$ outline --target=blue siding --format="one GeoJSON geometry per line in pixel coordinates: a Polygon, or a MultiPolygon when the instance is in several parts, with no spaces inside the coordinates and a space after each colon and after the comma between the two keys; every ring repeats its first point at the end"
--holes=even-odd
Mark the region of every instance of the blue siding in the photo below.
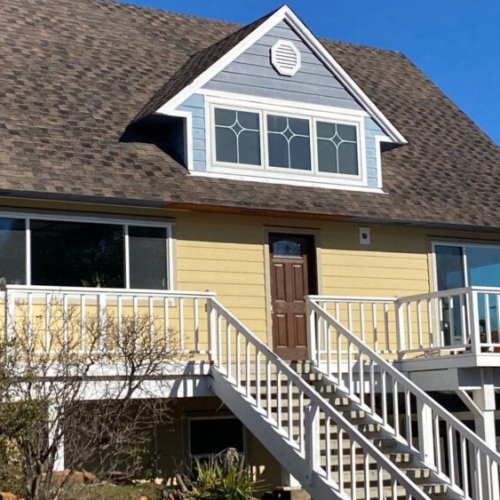
{"type": "Polygon", "coordinates": [[[378,125],[370,117],[365,117],[364,123],[365,131],[365,149],[367,169],[367,187],[378,187],[378,171],[381,165],[377,165],[377,158],[376,153],[377,144],[375,140],[375,136],[380,135],[385,135],[378,125]]]}
{"type": "Polygon", "coordinates": [[[210,89],[299,102],[353,109],[362,109],[360,105],[302,41],[286,22],[281,22],[251,47],[206,84],[205,88],[210,89]],[[270,48],[280,39],[291,40],[300,51],[302,64],[298,72],[291,77],[278,74],[272,66],[270,60],[270,48]]]}
{"type": "Polygon", "coordinates": [[[193,151],[191,152],[193,160],[193,170],[202,171],[206,171],[206,145],[205,122],[205,118],[204,95],[194,94],[176,108],[179,110],[192,113],[193,131],[192,129],[193,141],[193,151]]]}

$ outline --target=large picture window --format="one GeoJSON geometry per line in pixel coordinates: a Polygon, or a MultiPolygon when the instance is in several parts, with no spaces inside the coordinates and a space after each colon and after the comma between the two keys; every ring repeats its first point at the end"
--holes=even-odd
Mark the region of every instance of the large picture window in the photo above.
{"type": "Polygon", "coordinates": [[[313,115],[280,113],[266,110],[252,111],[214,105],[212,109],[212,131],[214,138],[212,142],[213,155],[212,160],[215,168],[236,167],[240,173],[244,170],[244,166],[257,170],[272,172],[276,175],[291,174],[305,174],[336,178],[344,177],[346,182],[361,178],[360,132],[360,121],[352,118],[350,123],[323,119],[313,115]]]}
{"type": "Polygon", "coordinates": [[[47,217],[33,217],[22,218],[0,218],[0,283],[5,284],[20,284],[54,286],[116,288],[161,289],[169,288],[169,250],[170,227],[166,225],[159,226],[148,224],[102,221],[58,220],[47,217]]]}

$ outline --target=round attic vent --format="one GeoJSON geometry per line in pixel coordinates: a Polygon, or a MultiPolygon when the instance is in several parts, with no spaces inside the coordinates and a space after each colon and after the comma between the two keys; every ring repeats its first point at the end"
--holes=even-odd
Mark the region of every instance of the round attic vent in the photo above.
{"type": "Polygon", "coordinates": [[[301,63],[301,56],[299,51],[295,45],[292,42],[283,40],[278,40],[271,49],[271,64],[279,74],[287,76],[292,76],[300,69],[301,63]]]}

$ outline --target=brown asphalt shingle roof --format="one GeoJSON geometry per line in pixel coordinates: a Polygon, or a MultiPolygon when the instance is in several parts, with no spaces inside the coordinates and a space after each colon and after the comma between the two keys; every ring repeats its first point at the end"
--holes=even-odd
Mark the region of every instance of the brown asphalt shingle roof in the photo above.
{"type": "MultiPolygon", "coordinates": [[[[11,0],[0,5],[0,195],[82,200],[150,206],[209,205],[246,211],[290,211],[302,214],[425,224],[470,226],[500,228],[500,218],[497,203],[500,186],[500,149],[404,56],[399,53],[335,42],[324,42],[325,46],[410,143],[383,154],[383,175],[385,194],[375,194],[193,177],[175,159],[153,144],[119,141],[125,129],[178,70],[200,59],[196,54],[210,47],[221,47],[237,38],[228,37],[242,26],[116,3],[109,0],[11,0]]],[[[217,50],[210,57],[221,57],[217,50]]]]}

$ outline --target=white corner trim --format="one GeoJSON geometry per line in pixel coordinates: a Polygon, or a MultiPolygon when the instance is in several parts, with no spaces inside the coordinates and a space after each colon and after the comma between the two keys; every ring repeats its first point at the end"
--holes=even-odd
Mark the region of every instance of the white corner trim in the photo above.
{"type": "Polygon", "coordinates": [[[184,119],[184,135],[185,139],[184,146],[184,155],[186,163],[186,167],[190,170],[194,169],[193,168],[193,124],[192,113],[189,111],[174,110],[169,113],[169,116],[179,117],[184,119]]]}
{"type": "Polygon", "coordinates": [[[301,68],[301,54],[293,42],[286,40],[278,40],[271,49],[271,63],[274,68],[279,74],[287,76],[292,76],[301,68]]]}
{"type": "Polygon", "coordinates": [[[284,5],[245,38],[223,56],[215,63],[166,103],[157,110],[158,113],[169,114],[188,97],[197,91],[230,63],[249,48],[258,40],[281,21],[287,21],[302,37],[304,41],[323,63],[357,99],[363,107],[367,109],[369,113],[392,141],[401,144],[409,143],[404,137],[374,103],[369,98],[312,33],[288,6],[284,5]]]}
{"type": "Polygon", "coordinates": [[[196,171],[190,171],[190,175],[204,177],[208,177],[251,182],[258,182],[268,184],[275,184],[320,188],[331,190],[353,191],[366,192],[380,194],[388,194],[379,188],[371,188],[363,186],[332,184],[325,183],[323,179],[318,179],[318,181],[308,180],[282,179],[278,178],[247,175],[216,172],[196,171]]]}
{"type": "Polygon", "coordinates": [[[376,158],[377,166],[377,187],[382,189],[383,185],[382,172],[382,166],[381,143],[384,142],[391,142],[390,138],[386,136],[375,135],[374,139],[375,139],[376,158]]]}

